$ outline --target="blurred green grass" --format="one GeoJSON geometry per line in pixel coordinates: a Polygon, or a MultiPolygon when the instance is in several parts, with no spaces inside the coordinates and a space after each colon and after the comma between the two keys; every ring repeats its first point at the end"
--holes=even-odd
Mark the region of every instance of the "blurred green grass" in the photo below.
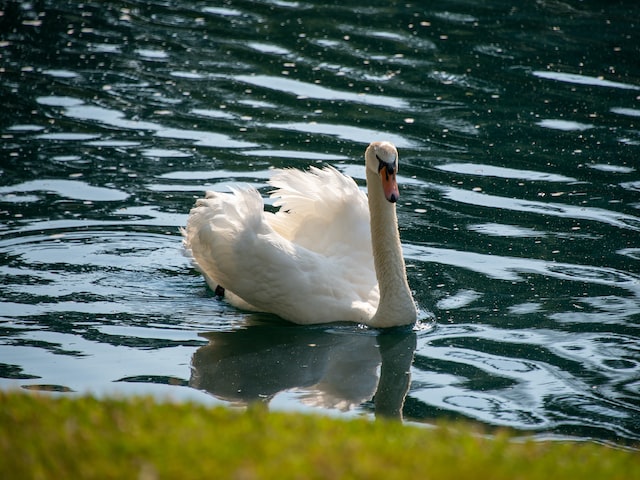
{"type": "Polygon", "coordinates": [[[0,478],[41,479],[55,478],[102,479],[210,478],[221,479],[478,479],[497,480],[567,478],[582,478],[616,480],[640,478],[640,453],[595,444],[515,439],[505,432],[486,434],[470,424],[452,423],[441,424],[434,428],[423,428],[392,421],[348,420],[293,413],[272,413],[258,406],[244,410],[157,401],[149,398],[101,399],[0,392],[0,478]]]}

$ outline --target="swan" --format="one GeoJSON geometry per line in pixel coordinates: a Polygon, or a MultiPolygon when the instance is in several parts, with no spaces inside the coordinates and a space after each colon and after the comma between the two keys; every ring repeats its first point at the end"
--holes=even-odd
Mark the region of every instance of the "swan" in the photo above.
{"type": "Polygon", "coordinates": [[[189,214],[186,227],[181,229],[185,250],[212,289],[237,308],[271,313],[291,322],[306,325],[341,321],[354,322],[376,328],[410,325],[416,322],[417,310],[408,284],[398,228],[396,209],[399,191],[396,179],[398,168],[398,151],[390,142],[378,141],[370,144],[365,152],[367,196],[360,190],[354,180],[332,167],[312,167],[307,171],[292,169],[277,170],[268,183],[276,189],[270,193],[274,207],[280,207],[276,213],[265,211],[261,194],[254,188],[232,188],[230,193],[206,192],[205,198],[198,199],[189,214]]]}

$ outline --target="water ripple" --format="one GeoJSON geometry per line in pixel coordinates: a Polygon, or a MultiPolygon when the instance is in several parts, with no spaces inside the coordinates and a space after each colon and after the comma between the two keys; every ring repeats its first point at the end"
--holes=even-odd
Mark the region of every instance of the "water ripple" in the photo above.
{"type": "Polygon", "coordinates": [[[602,78],[583,75],[559,72],[541,71],[533,71],[532,74],[536,77],[575,84],[593,86],[615,88],[621,89],[640,90],[640,86],[606,80],[602,78]]]}
{"type": "Polygon", "coordinates": [[[484,254],[464,251],[411,244],[403,245],[404,257],[413,261],[418,261],[448,265],[466,269],[482,274],[492,279],[512,281],[526,281],[526,274],[536,274],[563,280],[575,281],[619,287],[640,294],[640,276],[632,273],[605,267],[571,264],[533,259],[484,254]]]}
{"type": "Polygon", "coordinates": [[[288,122],[284,123],[270,123],[265,126],[271,129],[277,129],[292,130],[300,132],[333,136],[341,139],[358,143],[369,144],[372,138],[383,139],[390,141],[400,148],[410,148],[418,146],[417,142],[408,139],[398,134],[380,130],[373,130],[354,126],[322,123],[316,122],[288,122]]]}
{"type": "Polygon", "coordinates": [[[603,223],[624,229],[640,231],[640,217],[630,215],[593,207],[575,206],[551,202],[543,202],[510,198],[498,196],[451,187],[443,187],[444,196],[452,201],[475,205],[485,208],[502,209],[521,212],[534,213],[541,215],[593,221],[603,223]]]}
{"type": "Polygon", "coordinates": [[[119,201],[125,200],[130,196],[126,193],[110,188],[92,186],[82,181],[75,180],[49,179],[47,180],[34,180],[15,185],[0,187],[0,194],[10,194],[32,192],[44,192],[48,193],[52,192],[62,197],[77,200],[94,201],[98,202],[119,201]]]}
{"type": "Polygon", "coordinates": [[[447,163],[447,164],[436,166],[439,170],[464,174],[494,177],[512,179],[524,179],[532,181],[561,182],[573,182],[577,179],[562,175],[549,173],[515,169],[495,166],[471,163],[447,163]]]}
{"type": "MultiPolygon", "coordinates": [[[[190,130],[178,128],[167,127],[154,122],[126,119],[124,113],[113,109],[90,105],[84,105],[81,100],[66,107],[64,115],[79,120],[97,122],[103,125],[132,130],[145,130],[155,132],[156,137],[189,140],[194,140],[196,145],[223,148],[245,148],[258,146],[258,144],[250,142],[237,140],[221,133],[206,131],[190,130]]],[[[41,97],[40,102],[49,100],[41,97]]]]}
{"type": "Polygon", "coordinates": [[[354,93],[341,91],[321,86],[287,78],[266,76],[264,75],[237,75],[235,79],[242,82],[295,95],[299,98],[312,98],[331,101],[335,101],[359,103],[380,106],[392,109],[408,109],[410,104],[402,99],[366,93],[354,93]]]}

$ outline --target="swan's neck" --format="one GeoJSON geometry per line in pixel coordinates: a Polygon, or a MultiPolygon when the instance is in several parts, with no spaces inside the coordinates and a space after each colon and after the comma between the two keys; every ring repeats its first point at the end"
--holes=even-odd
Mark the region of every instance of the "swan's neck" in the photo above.
{"type": "Polygon", "coordinates": [[[398,227],[395,204],[386,200],[379,177],[367,168],[367,182],[374,264],[380,292],[380,299],[377,311],[369,323],[373,327],[389,327],[410,324],[415,322],[417,316],[416,309],[407,280],[398,227]]]}

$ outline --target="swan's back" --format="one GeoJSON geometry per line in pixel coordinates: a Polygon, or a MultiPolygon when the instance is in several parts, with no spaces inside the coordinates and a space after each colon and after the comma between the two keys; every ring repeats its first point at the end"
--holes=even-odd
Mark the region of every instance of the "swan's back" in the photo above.
{"type": "Polygon", "coordinates": [[[277,189],[271,195],[280,210],[275,213],[265,212],[262,199],[256,189],[233,189],[231,193],[207,192],[206,198],[198,200],[190,213],[186,228],[183,232],[185,246],[212,288],[223,286],[229,301],[238,307],[273,313],[293,322],[305,324],[345,321],[365,322],[373,316],[378,305],[379,294],[372,256],[367,198],[354,181],[332,168],[313,168],[307,172],[290,169],[278,171],[269,183],[277,189]]]}

